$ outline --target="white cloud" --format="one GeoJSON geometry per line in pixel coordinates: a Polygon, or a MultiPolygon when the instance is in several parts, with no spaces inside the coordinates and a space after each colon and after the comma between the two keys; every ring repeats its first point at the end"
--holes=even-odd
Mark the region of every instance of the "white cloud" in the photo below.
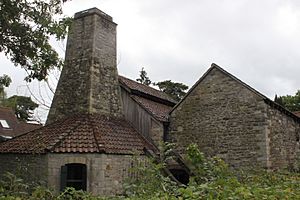
{"type": "MultiPolygon", "coordinates": [[[[113,17],[118,26],[118,50],[119,72],[133,79],[137,78],[140,68],[145,67],[152,81],[157,81],[169,79],[191,85],[209,68],[213,61],[253,87],[273,99],[275,93],[280,95],[293,94],[300,86],[299,73],[300,53],[299,49],[300,43],[300,1],[294,0],[238,0],[189,0],[185,1],[179,0],[154,0],[150,1],[142,0],[73,0],[65,3],[64,10],[65,14],[70,16],[79,11],[93,7],[97,7],[113,17]]],[[[15,83],[24,77],[22,71],[13,69],[1,56],[2,71],[13,74],[15,83]]]]}

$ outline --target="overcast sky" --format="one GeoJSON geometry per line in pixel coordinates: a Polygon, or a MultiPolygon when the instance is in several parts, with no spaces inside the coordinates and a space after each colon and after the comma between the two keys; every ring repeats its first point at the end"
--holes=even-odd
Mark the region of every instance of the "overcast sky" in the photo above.
{"type": "MultiPolygon", "coordinates": [[[[117,25],[118,67],[119,73],[133,79],[137,78],[141,67],[145,68],[151,80],[155,82],[168,79],[178,82],[183,82],[191,87],[214,62],[273,100],[275,94],[283,95],[295,93],[300,87],[300,0],[293,0],[174,0],[72,0],[64,4],[64,14],[70,16],[79,11],[93,7],[97,8],[112,16],[117,25]]],[[[13,84],[8,90],[8,94],[29,94],[25,90],[23,78],[25,74],[20,68],[16,68],[2,55],[0,59],[0,74],[9,74],[13,79],[13,84]]],[[[63,52],[63,43],[55,43],[57,49],[63,52]]]]}

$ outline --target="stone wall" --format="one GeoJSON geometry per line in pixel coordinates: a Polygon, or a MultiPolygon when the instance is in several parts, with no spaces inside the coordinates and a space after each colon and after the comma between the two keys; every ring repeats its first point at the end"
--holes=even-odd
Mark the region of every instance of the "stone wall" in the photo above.
{"type": "Polygon", "coordinates": [[[31,185],[40,184],[47,184],[47,177],[48,173],[47,168],[47,160],[45,155],[41,155],[13,154],[0,154],[0,178],[2,179],[5,172],[10,172],[23,179],[27,183],[31,185]]]}
{"type": "Polygon", "coordinates": [[[80,113],[96,113],[111,116],[123,117],[123,112],[120,95],[120,87],[118,81],[118,75],[116,63],[116,25],[110,16],[95,8],[75,14],[74,21],[71,27],[67,43],[65,62],[58,84],[48,116],[47,123],[72,115],[80,113]]]}
{"type": "Polygon", "coordinates": [[[288,116],[282,112],[269,106],[267,110],[268,118],[268,129],[267,127],[269,147],[268,149],[270,157],[270,166],[275,169],[280,168],[293,167],[295,163],[298,158],[297,158],[299,151],[300,123],[293,118],[288,116]]]}
{"type": "Polygon", "coordinates": [[[246,167],[267,167],[268,157],[266,149],[266,129],[267,125],[266,118],[266,105],[262,98],[247,88],[231,77],[214,67],[177,107],[171,114],[170,118],[169,137],[172,142],[175,142],[180,153],[184,153],[185,148],[192,143],[196,143],[205,154],[210,156],[216,155],[222,158],[232,166],[237,167],[243,166],[246,167]]]}
{"type": "Polygon", "coordinates": [[[163,123],[153,119],[151,121],[151,126],[150,135],[152,140],[156,146],[160,149],[162,147],[164,140],[164,128],[163,123]]]}
{"type": "Polygon", "coordinates": [[[60,174],[61,166],[70,163],[78,163],[87,165],[87,191],[95,194],[106,195],[110,195],[121,194],[123,191],[123,184],[125,179],[132,175],[130,170],[134,165],[134,163],[132,155],[123,155],[101,154],[49,154],[48,157],[49,166],[48,171],[49,176],[48,179],[49,187],[53,188],[54,190],[59,191],[60,189],[60,174]]]}

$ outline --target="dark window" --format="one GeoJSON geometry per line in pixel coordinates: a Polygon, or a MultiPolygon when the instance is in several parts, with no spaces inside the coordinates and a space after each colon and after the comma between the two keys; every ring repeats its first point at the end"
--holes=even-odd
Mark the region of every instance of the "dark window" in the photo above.
{"type": "Polygon", "coordinates": [[[86,165],[82,164],[73,163],[71,164],[67,164],[61,167],[61,190],[63,190],[67,187],[72,187],[76,189],[77,190],[86,190],[86,173],[87,173],[86,169],[86,165]]]}
{"type": "Polygon", "coordinates": [[[170,171],[177,180],[183,184],[187,185],[189,182],[189,175],[185,170],[179,169],[170,169],[170,171]]]}

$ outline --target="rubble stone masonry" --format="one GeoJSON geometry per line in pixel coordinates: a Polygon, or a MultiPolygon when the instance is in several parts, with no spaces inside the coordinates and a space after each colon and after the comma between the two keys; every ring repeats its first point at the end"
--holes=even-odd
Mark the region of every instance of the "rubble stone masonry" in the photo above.
{"type": "Polygon", "coordinates": [[[192,143],[196,143],[205,154],[211,156],[217,155],[222,158],[233,167],[258,167],[271,168],[284,167],[290,162],[295,159],[295,152],[297,148],[296,135],[299,134],[299,123],[297,123],[290,117],[266,104],[261,96],[254,92],[238,81],[227,75],[217,68],[213,68],[172,112],[170,117],[169,138],[172,142],[175,142],[179,151],[183,154],[186,147],[192,143]]]}
{"type": "Polygon", "coordinates": [[[96,113],[111,116],[115,116],[119,117],[123,115],[120,94],[120,89],[118,81],[118,74],[116,64],[116,26],[111,17],[99,10],[95,8],[75,14],[75,18],[70,31],[67,43],[65,65],[63,68],[47,120],[47,124],[70,115],[85,113],[96,113]]]}

